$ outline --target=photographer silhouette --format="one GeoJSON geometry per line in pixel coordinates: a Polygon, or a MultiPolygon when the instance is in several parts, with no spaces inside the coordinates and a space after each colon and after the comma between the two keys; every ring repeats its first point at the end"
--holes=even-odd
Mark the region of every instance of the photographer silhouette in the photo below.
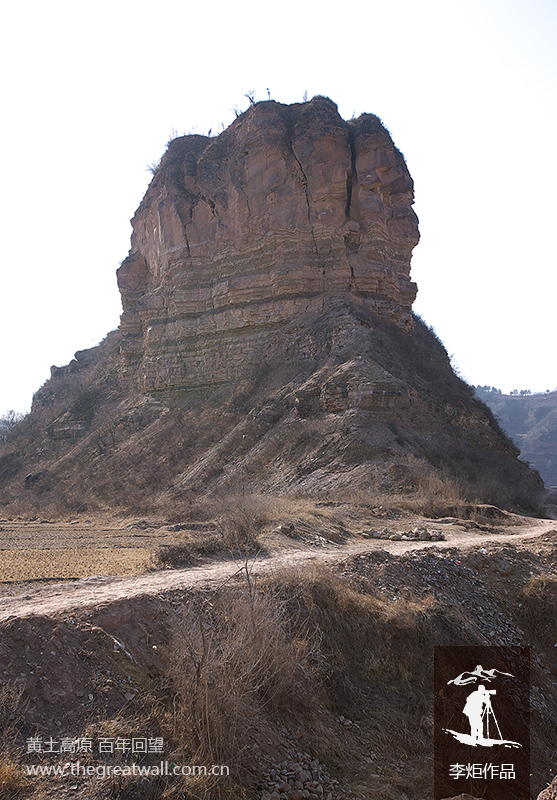
{"type": "Polygon", "coordinates": [[[468,696],[463,711],[464,715],[468,716],[471,730],[471,737],[474,744],[484,739],[483,730],[483,721],[485,716],[489,715],[491,708],[491,695],[496,693],[496,690],[487,690],[484,684],[482,684],[468,696]]]}

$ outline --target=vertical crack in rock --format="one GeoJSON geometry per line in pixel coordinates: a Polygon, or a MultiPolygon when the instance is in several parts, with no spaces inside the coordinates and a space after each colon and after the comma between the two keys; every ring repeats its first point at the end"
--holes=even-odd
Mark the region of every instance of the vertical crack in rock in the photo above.
{"type": "Polygon", "coordinates": [[[351,217],[352,195],[353,193],[354,183],[357,182],[356,155],[354,136],[354,132],[352,127],[348,126],[348,144],[350,151],[351,164],[347,174],[346,188],[347,194],[346,210],[345,213],[347,222],[351,217]]]}
{"type": "Polygon", "coordinates": [[[215,217],[216,215],[216,210],[215,212],[216,205],[214,201],[208,198],[201,194],[200,199],[207,204],[211,208],[212,216],[215,217]]]}
{"type": "MultiPolygon", "coordinates": [[[[310,200],[307,176],[297,155],[294,149],[293,141],[290,141],[290,146],[291,152],[297,164],[302,175],[302,183],[304,190],[306,200],[308,221],[314,249],[316,257],[319,264],[319,254],[312,221],[311,218],[311,204],[310,200]]],[[[322,263],[320,265],[322,269],[323,275],[325,275],[325,269],[322,263]]]]}
{"type": "MultiPolygon", "coordinates": [[[[347,140],[350,153],[350,166],[347,171],[346,186],[346,193],[347,197],[346,202],[345,216],[347,222],[351,219],[353,194],[357,181],[356,155],[355,138],[354,130],[352,125],[347,124],[347,140]]],[[[356,279],[353,265],[350,260],[352,247],[349,244],[348,238],[345,237],[346,254],[350,269],[351,279],[349,285],[357,291],[360,291],[356,279]]],[[[354,248],[355,250],[359,249],[359,243],[354,248]]]]}
{"type": "Polygon", "coordinates": [[[187,224],[186,222],[183,226],[186,248],[189,260],[191,261],[191,253],[189,239],[187,231],[187,224]]]}
{"type": "MultiPolygon", "coordinates": [[[[252,217],[252,210],[250,206],[249,197],[245,189],[244,183],[245,183],[244,179],[246,175],[246,158],[250,151],[246,151],[238,158],[230,169],[230,179],[232,187],[240,194],[242,195],[245,201],[248,214],[248,217],[252,217]]],[[[222,178],[218,169],[216,172],[218,178],[222,184],[227,183],[222,178]]]]}
{"type": "Polygon", "coordinates": [[[248,213],[248,217],[252,217],[251,210],[249,200],[249,198],[244,188],[241,184],[238,184],[238,187],[245,199],[248,213]]]}
{"type": "Polygon", "coordinates": [[[187,214],[185,214],[180,206],[176,203],[176,211],[182,225],[188,258],[191,262],[192,257],[191,255],[190,244],[187,230],[187,226],[192,224],[193,214],[193,208],[195,204],[195,200],[185,189],[181,192],[189,198],[189,205],[187,208],[187,214]]]}
{"type": "Polygon", "coordinates": [[[346,190],[347,196],[346,207],[345,212],[346,220],[350,219],[350,212],[352,196],[353,183],[353,179],[352,168],[347,171],[346,186],[346,190]]]}

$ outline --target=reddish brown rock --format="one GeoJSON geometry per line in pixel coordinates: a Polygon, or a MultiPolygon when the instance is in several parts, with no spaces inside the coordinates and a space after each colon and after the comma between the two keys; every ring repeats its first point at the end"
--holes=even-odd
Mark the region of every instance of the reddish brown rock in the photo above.
{"type": "Polygon", "coordinates": [[[538,795],[537,800],[557,800],[557,778],[555,778],[548,787],[544,790],[538,795]]]}
{"type": "MultiPolygon", "coordinates": [[[[349,297],[364,309],[378,312],[405,328],[411,325],[410,309],[417,290],[409,278],[411,253],[418,240],[417,218],[413,211],[413,183],[403,158],[377,117],[367,114],[348,122],[342,120],[333,101],[318,96],[308,103],[289,106],[267,101],[249,109],[218,137],[186,136],[172,141],[134,218],[131,252],[117,273],[124,311],[121,322],[122,347],[129,369],[143,391],[205,388],[234,380],[278,350],[284,322],[320,310],[329,296],[349,297]]],[[[309,346],[307,357],[317,355],[309,346]]]]}

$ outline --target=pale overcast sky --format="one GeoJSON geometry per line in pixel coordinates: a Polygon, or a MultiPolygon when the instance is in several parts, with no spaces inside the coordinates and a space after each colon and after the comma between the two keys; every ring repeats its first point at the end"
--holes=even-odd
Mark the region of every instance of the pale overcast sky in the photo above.
{"type": "Polygon", "coordinates": [[[557,5],[551,0],[368,0],[342,4],[285,0],[281,5],[250,2],[177,2],[32,0],[3,7],[1,32],[2,102],[2,279],[0,301],[0,412],[29,409],[32,395],[49,375],[50,364],[67,364],[76,350],[95,345],[118,324],[120,305],[114,272],[129,250],[130,220],[151,178],[146,167],[159,159],[172,132],[216,132],[234,119],[234,108],[246,109],[248,91],[283,102],[301,102],[304,92],[332,97],[344,118],[367,111],[380,115],[405,157],[416,184],[416,207],[423,239],[415,251],[412,275],[420,287],[415,309],[439,333],[461,374],[472,383],[539,391],[557,388],[557,364],[554,355],[556,278],[555,231],[557,171],[554,149],[557,138],[557,5]]]}

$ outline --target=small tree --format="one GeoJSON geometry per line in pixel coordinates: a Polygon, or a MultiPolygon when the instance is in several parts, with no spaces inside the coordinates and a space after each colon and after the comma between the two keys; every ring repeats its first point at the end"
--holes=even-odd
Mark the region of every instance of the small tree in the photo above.
{"type": "Polygon", "coordinates": [[[12,410],[8,410],[0,419],[0,445],[5,444],[9,439],[12,432],[15,427],[23,418],[24,414],[12,410]]]}

